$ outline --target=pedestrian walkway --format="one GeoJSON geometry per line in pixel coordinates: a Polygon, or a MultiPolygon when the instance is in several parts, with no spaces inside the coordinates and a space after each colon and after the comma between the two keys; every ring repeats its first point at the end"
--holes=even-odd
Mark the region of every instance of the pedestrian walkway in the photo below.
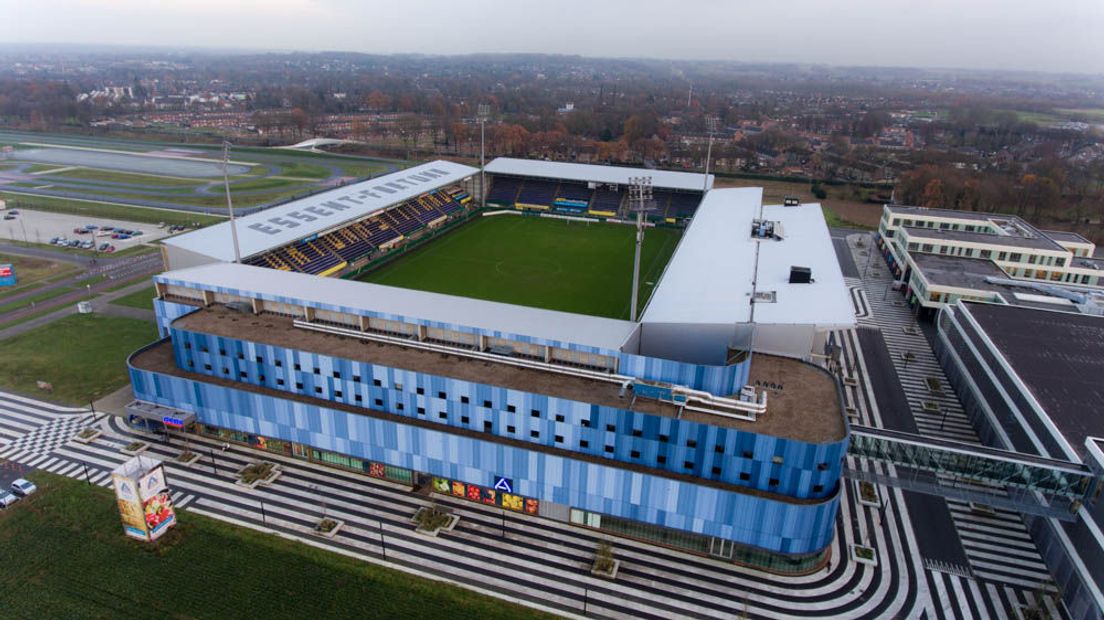
{"type": "MultiPolygon", "coordinates": [[[[880,329],[907,401],[909,412],[920,435],[976,444],[981,443],[919,324],[914,309],[907,306],[900,293],[893,289],[893,281],[875,248],[873,258],[862,253],[875,247],[869,235],[855,235],[848,239],[857,264],[869,264],[866,280],[848,280],[849,285],[862,287],[869,307],[868,315],[859,317],[859,325],[880,329]],[[856,239],[865,238],[864,248],[857,247],[856,239]]],[[[1040,588],[1053,589],[1048,569],[1040,556],[1020,515],[1013,512],[978,506],[955,500],[946,501],[974,577],[981,582],[989,582],[1015,605],[1028,605],[1040,588]]],[[[978,586],[941,583],[964,578],[946,573],[939,572],[930,576],[934,586],[945,589],[948,595],[969,591],[978,586]]]]}

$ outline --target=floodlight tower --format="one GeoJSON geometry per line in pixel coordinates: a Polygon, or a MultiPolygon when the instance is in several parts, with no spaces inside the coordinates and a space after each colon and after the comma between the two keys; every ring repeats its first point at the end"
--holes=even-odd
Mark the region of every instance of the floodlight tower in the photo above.
{"type": "Polygon", "coordinates": [[[707,155],[705,163],[705,170],[703,184],[703,193],[708,191],[708,179],[711,160],[711,152],[714,134],[718,126],[718,119],[715,115],[710,115],[705,118],[706,127],[708,134],[708,138],[707,155]]]}
{"type": "Polygon", "coordinates": [[[485,124],[490,114],[490,105],[482,103],[477,106],[477,114],[480,125],[481,132],[480,183],[480,206],[485,207],[486,188],[485,185],[485,124]]]}
{"type": "Polygon", "coordinates": [[[226,196],[226,200],[229,213],[230,226],[232,238],[234,254],[234,263],[241,263],[240,250],[232,202],[228,176],[229,153],[232,145],[229,141],[223,141],[223,162],[224,184],[226,196]]]}
{"type": "Polygon", "coordinates": [[[631,207],[636,213],[636,241],[631,300],[631,309],[630,320],[636,321],[637,317],[641,251],[644,234],[644,220],[646,213],[653,211],[655,207],[652,188],[652,179],[649,175],[645,177],[633,177],[629,179],[629,190],[631,207]]]}

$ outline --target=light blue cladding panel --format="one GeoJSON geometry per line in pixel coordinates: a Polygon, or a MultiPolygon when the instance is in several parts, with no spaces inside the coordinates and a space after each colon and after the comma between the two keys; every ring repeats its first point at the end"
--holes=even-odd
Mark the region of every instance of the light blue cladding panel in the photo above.
{"type": "Polygon", "coordinates": [[[847,439],[818,444],[561,398],[250,342],[173,328],[172,338],[177,367],[188,371],[459,428],[669,471],[798,498],[825,498],[837,492],[847,439]]]}
{"type": "Polygon", "coordinates": [[[171,323],[175,320],[192,312],[198,309],[196,306],[166,301],[162,299],[154,299],[153,304],[160,338],[168,337],[171,323]]]}
{"type": "Polygon", "coordinates": [[[306,444],[323,449],[476,484],[491,486],[496,476],[512,477],[517,494],[632,520],[719,537],[781,553],[801,554],[819,551],[830,543],[839,500],[838,488],[831,496],[818,501],[790,502],[624,469],[613,463],[597,463],[410,424],[332,409],[321,404],[308,404],[203,382],[130,368],[136,398],[193,411],[201,423],[306,444]]]}
{"type": "Polygon", "coordinates": [[[475,328],[463,325],[429,321],[414,317],[367,311],[311,301],[297,297],[262,295],[245,290],[227,287],[197,285],[193,283],[163,276],[155,276],[155,281],[167,284],[200,289],[248,298],[255,298],[297,306],[305,306],[317,309],[390,320],[492,337],[516,340],[520,342],[557,347],[570,350],[611,356],[619,359],[619,373],[646,380],[670,382],[719,395],[729,395],[735,393],[746,383],[750,367],[749,361],[727,366],[701,365],[636,355],[590,346],[538,338],[527,335],[475,328]]]}

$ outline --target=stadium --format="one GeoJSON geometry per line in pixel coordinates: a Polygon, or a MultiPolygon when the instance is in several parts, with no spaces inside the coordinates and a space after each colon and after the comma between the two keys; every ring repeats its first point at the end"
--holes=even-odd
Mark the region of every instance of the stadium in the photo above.
{"type": "Polygon", "coordinates": [[[480,190],[480,169],[440,160],[311,196],[164,241],[165,273],[155,277],[158,326],[163,339],[134,353],[128,361],[136,401],[128,408],[131,424],[156,429],[166,412],[200,433],[442,494],[647,541],[775,572],[800,575],[824,566],[832,541],[849,432],[839,382],[824,368],[833,330],[851,328],[855,315],[819,205],[763,205],[761,189],[714,189],[707,175],[499,158],[486,165],[487,191],[480,190]],[[655,207],[647,213],[640,265],[641,312],[630,316],[636,230],[628,189],[634,178],[650,176],[655,207]]]}

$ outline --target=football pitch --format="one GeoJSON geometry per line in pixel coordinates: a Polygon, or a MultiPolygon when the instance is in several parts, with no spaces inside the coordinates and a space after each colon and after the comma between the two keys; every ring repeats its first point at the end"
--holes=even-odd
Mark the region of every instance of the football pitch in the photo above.
{"type": "MultiPolygon", "coordinates": [[[[569,222],[547,218],[503,216],[479,218],[359,278],[367,282],[570,312],[621,319],[629,319],[635,232],[634,227],[616,224],[569,222]]],[[[642,309],[676,247],[682,231],[666,228],[653,228],[646,231],[641,260],[640,305],[642,309]]]]}

